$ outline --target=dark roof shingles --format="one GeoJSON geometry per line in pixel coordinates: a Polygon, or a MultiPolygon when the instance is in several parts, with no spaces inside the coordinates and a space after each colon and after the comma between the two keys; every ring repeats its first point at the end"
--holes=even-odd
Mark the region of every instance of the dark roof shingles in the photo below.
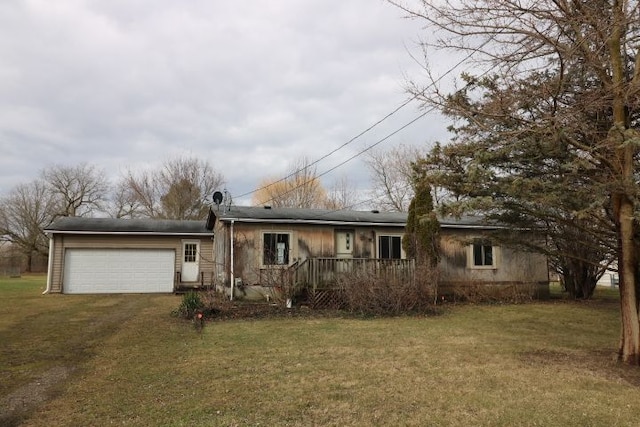
{"type": "MultiPolygon", "coordinates": [[[[367,223],[394,226],[405,226],[407,219],[407,213],[401,212],[389,212],[367,211],[310,209],[284,208],[274,208],[239,206],[232,206],[225,212],[213,212],[219,219],[224,221],[233,220],[248,220],[266,222],[272,221],[287,222],[314,222],[318,223],[329,222],[360,223],[367,223]]],[[[440,218],[440,222],[443,227],[450,228],[462,227],[493,228],[497,225],[486,223],[482,217],[474,216],[465,216],[458,218],[451,217],[440,218]]]]}
{"type": "Polygon", "coordinates": [[[93,232],[116,233],[142,233],[165,234],[210,234],[211,232],[205,228],[205,221],[189,220],[169,220],[135,219],[97,218],[71,217],[62,217],[55,220],[46,230],[50,232],[93,232]]]}

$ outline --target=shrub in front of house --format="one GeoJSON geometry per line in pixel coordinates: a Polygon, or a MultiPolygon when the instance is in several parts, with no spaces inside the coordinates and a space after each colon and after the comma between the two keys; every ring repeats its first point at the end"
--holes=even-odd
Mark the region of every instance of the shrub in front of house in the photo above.
{"type": "Polygon", "coordinates": [[[370,315],[394,315],[432,311],[435,304],[435,297],[437,293],[437,273],[430,269],[421,273],[404,278],[378,271],[360,271],[341,275],[338,280],[338,288],[343,300],[343,307],[348,311],[370,315]]]}
{"type": "Polygon", "coordinates": [[[206,319],[210,320],[215,319],[225,319],[251,317],[264,317],[269,315],[274,312],[273,307],[267,304],[246,303],[234,301],[230,301],[225,295],[214,290],[207,291],[190,291],[184,294],[182,298],[181,303],[172,313],[174,316],[202,323],[206,319]]]}
{"type": "Polygon", "coordinates": [[[446,294],[448,298],[454,301],[460,301],[472,303],[511,303],[515,304],[529,302],[533,301],[536,297],[537,284],[500,283],[490,284],[492,283],[470,281],[466,283],[447,287],[442,289],[442,294],[446,294]]]}
{"type": "Polygon", "coordinates": [[[192,319],[196,313],[196,312],[201,311],[205,308],[205,306],[200,294],[195,291],[189,291],[183,295],[182,300],[180,306],[172,313],[175,315],[187,319],[192,319]]]}

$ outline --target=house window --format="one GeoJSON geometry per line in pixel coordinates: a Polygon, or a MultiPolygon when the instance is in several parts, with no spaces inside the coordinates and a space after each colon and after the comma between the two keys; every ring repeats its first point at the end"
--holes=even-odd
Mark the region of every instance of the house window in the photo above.
{"type": "Polygon", "coordinates": [[[490,242],[485,240],[476,240],[472,245],[472,267],[495,267],[495,252],[494,248],[490,242]]]}
{"type": "Polygon", "coordinates": [[[187,262],[196,262],[197,250],[197,244],[195,243],[185,243],[184,246],[184,261],[187,262]]]}
{"type": "Polygon", "coordinates": [[[378,258],[383,259],[401,259],[402,257],[401,236],[378,236],[378,258]]]}
{"type": "Polygon", "coordinates": [[[289,261],[290,241],[290,237],[288,233],[264,233],[263,238],[263,265],[288,265],[289,261]]]}

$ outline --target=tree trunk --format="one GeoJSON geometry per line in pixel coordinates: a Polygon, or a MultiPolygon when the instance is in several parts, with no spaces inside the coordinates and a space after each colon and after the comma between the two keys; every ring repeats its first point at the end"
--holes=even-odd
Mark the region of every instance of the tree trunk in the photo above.
{"type": "Polygon", "coordinates": [[[626,363],[636,365],[640,364],[640,327],[637,304],[637,298],[635,278],[636,268],[635,246],[633,238],[633,202],[622,200],[619,204],[617,219],[619,221],[618,228],[619,245],[618,256],[620,280],[619,284],[622,328],[619,355],[620,360],[626,363]]]}
{"type": "Polygon", "coordinates": [[[634,145],[629,142],[626,132],[629,126],[628,114],[625,108],[625,90],[628,86],[624,72],[625,66],[622,54],[622,44],[625,28],[625,1],[614,0],[612,6],[614,17],[608,42],[611,61],[611,87],[613,99],[613,113],[614,125],[609,134],[610,148],[615,155],[619,180],[612,196],[614,219],[618,236],[618,263],[620,279],[619,283],[622,327],[619,354],[620,361],[637,366],[640,362],[640,330],[636,284],[637,259],[634,238],[635,189],[634,174],[634,145]]]}
{"type": "Polygon", "coordinates": [[[25,271],[26,273],[30,273],[32,272],[33,252],[34,251],[30,250],[26,253],[26,264],[25,271]]]}

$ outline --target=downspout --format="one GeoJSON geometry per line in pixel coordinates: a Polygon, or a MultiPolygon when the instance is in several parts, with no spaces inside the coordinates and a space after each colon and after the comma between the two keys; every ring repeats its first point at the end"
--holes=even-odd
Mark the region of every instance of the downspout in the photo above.
{"type": "Polygon", "coordinates": [[[230,300],[233,301],[234,295],[234,251],[234,220],[231,220],[230,223],[230,281],[231,279],[230,287],[231,291],[230,296],[230,300]]]}
{"type": "Polygon", "coordinates": [[[53,234],[49,234],[49,244],[48,261],[47,278],[47,282],[45,292],[44,290],[43,295],[49,293],[51,289],[52,281],[52,277],[53,255],[54,257],[53,250],[53,234]]]}

